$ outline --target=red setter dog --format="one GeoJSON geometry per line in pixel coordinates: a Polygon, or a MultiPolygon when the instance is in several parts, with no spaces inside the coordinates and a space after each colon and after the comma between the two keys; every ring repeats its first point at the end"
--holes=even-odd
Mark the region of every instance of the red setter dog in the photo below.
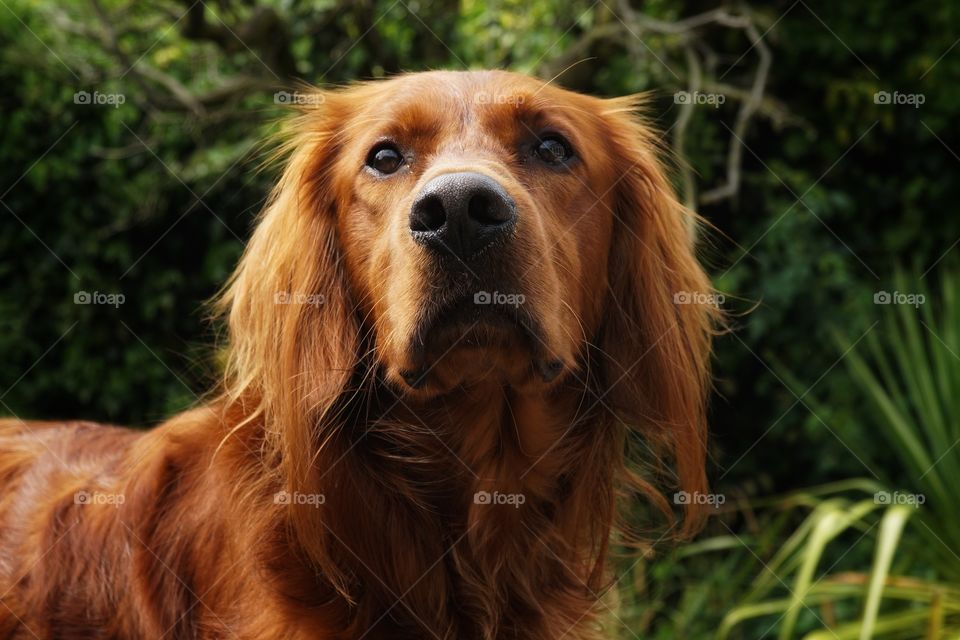
{"type": "Polygon", "coordinates": [[[612,577],[606,562],[609,548],[641,537],[624,515],[690,533],[701,519],[694,504],[680,520],[655,519],[649,507],[673,515],[663,491],[705,491],[705,397],[714,309],[700,302],[711,288],[689,245],[685,210],[678,203],[657,159],[657,139],[636,115],[636,99],[600,100],[508,72],[430,72],[310,94],[291,127],[285,169],[235,273],[217,302],[228,327],[228,358],[222,386],[202,405],[146,432],[80,422],[34,423],[6,419],[0,427],[0,638],[214,638],[519,640],[602,637],[612,577]]]}

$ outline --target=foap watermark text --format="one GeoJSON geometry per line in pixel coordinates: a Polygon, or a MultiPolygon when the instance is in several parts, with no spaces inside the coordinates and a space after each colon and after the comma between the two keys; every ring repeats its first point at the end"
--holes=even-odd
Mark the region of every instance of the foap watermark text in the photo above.
{"type": "Polygon", "coordinates": [[[710,505],[717,509],[724,504],[726,499],[724,494],[702,493],[698,491],[692,493],[685,491],[674,492],[673,500],[675,505],[710,505]]]}
{"type": "Polygon", "coordinates": [[[525,303],[525,297],[523,294],[509,293],[505,293],[497,291],[489,292],[485,291],[481,291],[474,294],[474,303],[478,305],[495,305],[519,307],[525,303]]]}
{"type": "Polygon", "coordinates": [[[90,292],[86,291],[78,291],[74,293],[73,300],[75,305],[101,305],[112,306],[116,308],[125,303],[125,296],[121,293],[105,293],[97,291],[90,292]]]}
{"type": "Polygon", "coordinates": [[[874,494],[874,503],[880,505],[903,505],[912,506],[917,509],[926,502],[925,495],[898,491],[888,492],[890,491],[879,491],[874,494]]]}
{"type": "Polygon", "coordinates": [[[509,505],[518,508],[526,502],[526,496],[521,493],[505,493],[497,491],[490,492],[486,491],[479,491],[474,494],[474,503],[478,505],[509,505]]]}
{"type": "Polygon", "coordinates": [[[325,494],[311,493],[291,492],[284,490],[274,493],[274,504],[281,505],[299,505],[310,506],[317,508],[326,503],[325,494]]]}
{"type": "Polygon", "coordinates": [[[909,305],[917,308],[925,303],[926,299],[924,294],[914,293],[910,293],[895,291],[891,292],[883,291],[874,292],[873,300],[874,304],[881,305],[909,305]]]}
{"type": "Polygon", "coordinates": [[[312,293],[284,292],[276,292],[274,295],[274,303],[280,305],[298,305],[321,306],[326,302],[324,294],[312,293]]]}
{"type": "Polygon", "coordinates": [[[125,502],[125,496],[121,493],[109,493],[93,491],[80,490],[74,494],[74,503],[78,505],[106,505],[118,507],[125,502]]]}
{"type": "Polygon", "coordinates": [[[719,308],[725,301],[725,295],[714,293],[699,292],[679,291],[674,293],[673,298],[674,304],[683,305],[687,305],[691,304],[698,305],[707,305],[719,308]]]}
{"type": "Polygon", "coordinates": [[[122,93],[104,93],[97,91],[90,92],[83,90],[74,93],[73,98],[73,103],[79,105],[108,106],[117,108],[126,102],[126,96],[122,93]]]}
{"type": "Polygon", "coordinates": [[[508,104],[518,106],[525,102],[524,96],[507,93],[504,94],[481,91],[475,94],[474,99],[475,104],[508,104]]]}
{"type": "Polygon", "coordinates": [[[274,103],[280,105],[319,105],[325,103],[325,96],[320,93],[310,93],[279,91],[274,94],[274,103]]]}
{"type": "Polygon", "coordinates": [[[675,104],[683,105],[687,104],[712,106],[718,108],[725,103],[726,99],[725,95],[717,93],[691,92],[685,91],[679,91],[674,94],[674,100],[675,104]]]}
{"type": "Polygon", "coordinates": [[[874,94],[874,103],[880,105],[910,106],[917,108],[925,103],[925,95],[921,93],[904,93],[897,91],[890,92],[886,91],[879,91],[874,94]]]}

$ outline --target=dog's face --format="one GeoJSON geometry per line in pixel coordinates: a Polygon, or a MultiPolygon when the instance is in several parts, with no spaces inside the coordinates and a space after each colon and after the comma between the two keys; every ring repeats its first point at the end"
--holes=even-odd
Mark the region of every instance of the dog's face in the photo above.
{"type": "Polygon", "coordinates": [[[288,163],[223,303],[230,308],[233,363],[250,382],[280,391],[294,380],[303,386],[292,390],[311,406],[326,406],[367,353],[400,392],[427,399],[456,387],[484,381],[533,393],[567,378],[583,382],[599,375],[610,405],[625,405],[628,412],[642,411],[637,402],[671,401],[661,386],[696,396],[702,389],[711,313],[703,304],[675,305],[677,296],[711,290],[690,246],[683,213],[659,165],[656,138],[635,114],[636,99],[601,99],[570,92],[531,77],[501,71],[420,73],[308,95],[302,115],[293,122],[288,163]],[[268,304],[282,293],[322,298],[322,306],[268,304]]]}
{"type": "Polygon", "coordinates": [[[587,413],[641,431],[650,445],[675,461],[679,485],[690,493],[704,487],[704,404],[714,309],[705,300],[711,288],[692,251],[685,214],[660,166],[657,138],[637,115],[636,98],[599,99],[566,91],[537,79],[506,72],[427,72],[304,95],[301,117],[291,121],[286,166],[218,308],[229,315],[230,346],[225,388],[246,410],[257,413],[283,448],[291,476],[308,483],[312,466],[302,456],[353,432],[341,428],[346,415],[367,416],[382,379],[395,391],[458,423],[470,423],[471,415],[449,413],[465,405],[457,390],[486,386],[496,393],[471,393],[475,403],[524,395],[525,406],[557,408],[565,400],[571,422],[587,413]]]}
{"type": "Polygon", "coordinates": [[[568,92],[524,76],[499,72],[437,72],[404,76],[364,88],[340,128],[343,142],[330,175],[334,185],[338,231],[350,284],[375,335],[376,355],[391,380],[401,387],[427,394],[482,379],[519,387],[549,384],[574,367],[584,346],[599,326],[607,285],[607,266],[614,220],[611,188],[618,175],[603,142],[610,135],[601,114],[603,100],[568,92]]]}

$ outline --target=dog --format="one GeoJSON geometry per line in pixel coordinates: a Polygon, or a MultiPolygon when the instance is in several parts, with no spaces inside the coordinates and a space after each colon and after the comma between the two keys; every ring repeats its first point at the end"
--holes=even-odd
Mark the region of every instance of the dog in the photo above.
{"type": "Polygon", "coordinates": [[[285,165],[235,272],[213,304],[223,321],[225,362],[222,382],[197,406],[146,432],[90,423],[2,421],[0,432],[0,638],[215,638],[517,640],[602,637],[610,606],[610,545],[642,544],[649,530],[681,536],[695,532],[704,515],[696,500],[675,508],[668,491],[704,492],[709,351],[718,313],[704,298],[711,287],[688,238],[692,215],[678,203],[661,163],[657,137],[639,114],[642,98],[605,99],[579,94],[527,76],[503,71],[433,71],[306,93],[279,149],[285,165]]]}

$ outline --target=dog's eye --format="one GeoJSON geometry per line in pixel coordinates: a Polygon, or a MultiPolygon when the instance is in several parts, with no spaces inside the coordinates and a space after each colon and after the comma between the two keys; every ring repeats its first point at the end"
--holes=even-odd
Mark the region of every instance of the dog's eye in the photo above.
{"type": "Polygon", "coordinates": [[[377,146],[372,149],[367,157],[366,164],[375,170],[383,174],[391,174],[398,170],[404,163],[404,158],[398,148],[392,144],[388,143],[384,143],[377,146]]]}
{"type": "Polygon", "coordinates": [[[541,139],[534,150],[535,155],[546,163],[552,165],[562,165],[572,158],[573,152],[568,142],[564,138],[555,135],[541,139]]]}

